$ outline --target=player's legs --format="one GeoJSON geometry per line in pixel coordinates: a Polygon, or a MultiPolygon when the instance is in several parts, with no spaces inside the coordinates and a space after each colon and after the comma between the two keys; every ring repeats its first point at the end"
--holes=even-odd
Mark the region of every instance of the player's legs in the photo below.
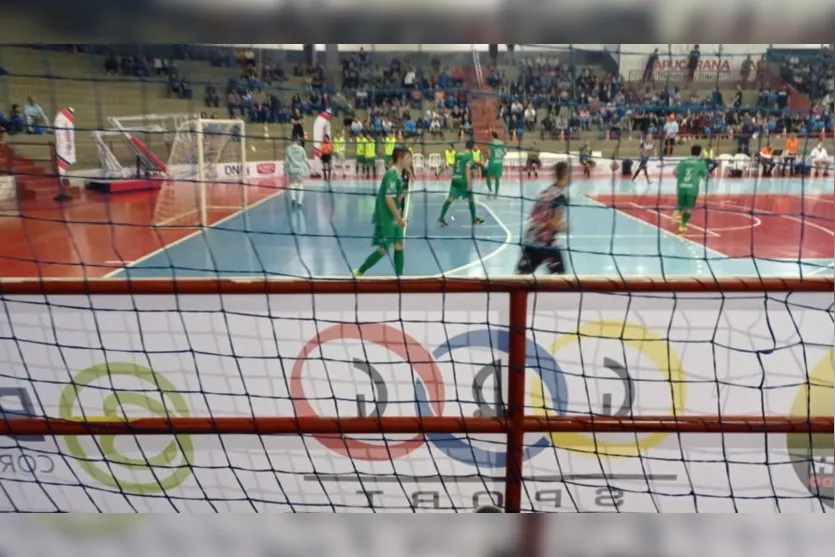
{"type": "Polygon", "coordinates": [[[691,214],[692,210],[695,206],[698,195],[698,191],[691,191],[688,189],[681,188],[679,192],[679,197],[677,206],[677,210],[680,215],[680,223],[679,232],[682,233],[686,232],[688,223],[692,215],[691,214]]]}
{"type": "Polygon", "coordinates": [[[534,247],[526,246],[522,248],[521,255],[516,267],[517,274],[533,274],[543,261],[543,255],[540,249],[534,247]]]}
{"type": "Polygon", "coordinates": [[[404,267],[405,261],[403,246],[402,241],[394,244],[394,261],[395,273],[397,277],[402,276],[404,267]]]}
{"type": "Polygon", "coordinates": [[[465,195],[468,201],[468,206],[471,218],[473,225],[483,224],[484,220],[476,216],[476,210],[474,198],[472,191],[467,191],[465,195]]]}
{"type": "Polygon", "coordinates": [[[449,192],[448,197],[444,203],[438,220],[438,224],[443,227],[448,226],[448,224],[445,219],[447,213],[452,204],[457,198],[457,192],[451,187],[449,192]]]}
{"type": "Polygon", "coordinates": [[[550,274],[561,275],[566,273],[566,269],[563,255],[561,250],[555,247],[550,248],[551,252],[546,262],[548,270],[550,274]]]}
{"type": "Polygon", "coordinates": [[[358,269],[352,273],[356,276],[362,276],[382,259],[388,252],[388,247],[397,241],[402,251],[402,235],[398,238],[394,229],[403,230],[395,223],[387,225],[375,225],[372,240],[372,245],[376,247],[375,251],[370,254],[358,269]]]}

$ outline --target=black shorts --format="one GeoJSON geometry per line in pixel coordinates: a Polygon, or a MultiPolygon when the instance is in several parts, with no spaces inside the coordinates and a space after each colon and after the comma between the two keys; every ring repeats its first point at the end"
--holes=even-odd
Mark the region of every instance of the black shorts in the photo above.
{"type": "Polygon", "coordinates": [[[304,138],[304,128],[300,125],[294,124],[291,131],[291,140],[295,141],[304,138]]]}
{"type": "Polygon", "coordinates": [[[322,154],[321,157],[321,161],[323,165],[327,164],[331,164],[332,159],[332,155],[330,154],[322,154]]]}
{"type": "Polygon", "coordinates": [[[538,158],[528,158],[526,164],[526,168],[530,169],[535,167],[538,169],[542,167],[542,163],[540,159],[538,158]]]}
{"type": "Polygon", "coordinates": [[[523,247],[521,256],[517,265],[517,274],[533,274],[535,270],[544,264],[546,265],[550,274],[565,274],[566,271],[562,251],[558,248],[554,246],[544,246],[542,247],[530,246],[523,247]]]}

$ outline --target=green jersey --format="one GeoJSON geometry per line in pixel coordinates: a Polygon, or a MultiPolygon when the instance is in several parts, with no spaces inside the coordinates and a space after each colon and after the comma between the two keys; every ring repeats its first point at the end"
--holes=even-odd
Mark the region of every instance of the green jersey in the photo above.
{"type": "Polygon", "coordinates": [[[386,200],[391,197],[396,203],[403,191],[403,182],[400,173],[396,168],[392,167],[384,173],[376,199],[373,219],[372,223],[379,226],[393,224],[395,220],[389,207],[386,200]]]}
{"type": "Polygon", "coordinates": [[[677,184],[678,188],[698,191],[702,180],[707,178],[709,173],[707,163],[704,159],[690,157],[680,162],[676,168],[677,184]]]}
{"type": "Polygon", "coordinates": [[[471,169],[474,165],[474,158],[472,152],[466,151],[461,153],[457,153],[455,157],[455,162],[453,168],[452,182],[461,182],[466,183],[468,179],[468,175],[471,169]]]}
{"type": "Polygon", "coordinates": [[[496,165],[496,164],[501,165],[503,164],[506,153],[506,148],[503,142],[497,139],[490,142],[489,164],[496,165]]]}

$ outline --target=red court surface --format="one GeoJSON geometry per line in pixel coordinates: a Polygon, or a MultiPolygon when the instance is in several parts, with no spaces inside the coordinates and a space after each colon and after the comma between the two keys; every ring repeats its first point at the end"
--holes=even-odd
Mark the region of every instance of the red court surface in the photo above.
{"type": "MultiPolygon", "coordinates": [[[[154,211],[159,192],[142,192],[113,195],[85,192],[66,204],[66,208],[24,208],[21,216],[0,216],[0,275],[4,278],[56,278],[101,277],[199,232],[195,226],[182,226],[152,227],[154,211]]],[[[215,224],[240,212],[233,207],[240,202],[240,187],[229,188],[227,209],[208,209],[208,224],[215,224]]],[[[271,184],[247,185],[247,205],[251,206],[281,191],[272,178],[271,184]]],[[[43,203],[54,207],[58,204],[50,200],[43,203]]],[[[223,189],[223,185],[215,190],[215,195],[223,189]]]]}
{"type": "MultiPolygon", "coordinates": [[[[831,259],[835,250],[835,194],[823,194],[811,196],[759,193],[755,194],[711,194],[701,196],[697,207],[692,216],[686,238],[730,257],[750,257],[768,259],[831,259]]],[[[651,195],[619,195],[594,195],[596,200],[651,225],[671,231],[678,230],[672,225],[670,216],[675,207],[676,196],[671,194],[651,195]]]]}

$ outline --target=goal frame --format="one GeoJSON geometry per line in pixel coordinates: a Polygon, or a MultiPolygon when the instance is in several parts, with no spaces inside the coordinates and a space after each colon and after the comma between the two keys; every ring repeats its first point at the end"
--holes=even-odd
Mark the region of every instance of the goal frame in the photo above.
{"type": "MultiPolygon", "coordinates": [[[[196,122],[196,132],[201,139],[204,135],[205,124],[230,125],[240,125],[240,141],[238,142],[240,151],[240,159],[241,171],[239,177],[241,188],[241,202],[240,209],[244,209],[247,205],[246,178],[247,172],[246,149],[246,133],[245,122],[240,119],[215,120],[198,118],[196,122]]],[[[198,173],[197,179],[200,185],[200,225],[209,226],[208,217],[206,171],[206,165],[204,147],[204,140],[197,141],[198,173]]]]}
{"type": "Polygon", "coordinates": [[[116,420],[75,421],[49,417],[0,420],[0,436],[59,436],[204,434],[209,435],[249,435],[457,433],[506,434],[507,467],[504,499],[506,512],[518,513],[522,511],[524,435],[530,432],[708,433],[765,434],[789,433],[820,434],[833,433],[835,419],[827,417],[813,417],[712,415],[611,417],[597,416],[529,416],[525,414],[526,347],[528,328],[528,297],[532,294],[546,292],[626,293],[709,293],[796,292],[835,293],[835,277],[791,278],[742,277],[717,279],[693,278],[508,277],[487,280],[470,278],[356,279],[245,279],[92,279],[46,280],[30,279],[0,280],[0,296],[121,295],[280,295],[437,294],[492,293],[507,294],[509,301],[508,391],[506,416],[493,418],[459,417],[380,417],[358,418],[306,417],[171,417],[116,420]]]}
{"type": "MultiPolygon", "coordinates": [[[[210,185],[206,179],[212,175],[207,170],[207,165],[204,139],[207,126],[212,125],[225,126],[232,130],[236,125],[240,130],[239,141],[235,142],[229,140],[220,151],[220,155],[227,151],[229,143],[237,144],[238,156],[234,162],[229,164],[239,164],[241,169],[237,182],[240,186],[240,198],[237,206],[228,207],[237,210],[244,210],[248,203],[247,185],[246,122],[241,119],[206,119],[197,117],[180,120],[173,132],[173,141],[171,145],[167,163],[168,167],[168,182],[162,187],[167,188],[178,188],[178,182],[184,182],[177,174],[185,163],[173,159],[176,143],[181,134],[193,133],[199,138],[196,142],[196,176],[188,181],[197,183],[197,189],[198,203],[196,208],[177,217],[160,222],[155,222],[153,226],[160,226],[194,212],[198,213],[198,223],[194,226],[201,227],[209,226],[209,205],[210,187],[215,187],[218,183],[227,184],[236,182],[212,180],[210,185]]],[[[223,165],[219,157],[218,161],[210,164],[223,165]]]]}

